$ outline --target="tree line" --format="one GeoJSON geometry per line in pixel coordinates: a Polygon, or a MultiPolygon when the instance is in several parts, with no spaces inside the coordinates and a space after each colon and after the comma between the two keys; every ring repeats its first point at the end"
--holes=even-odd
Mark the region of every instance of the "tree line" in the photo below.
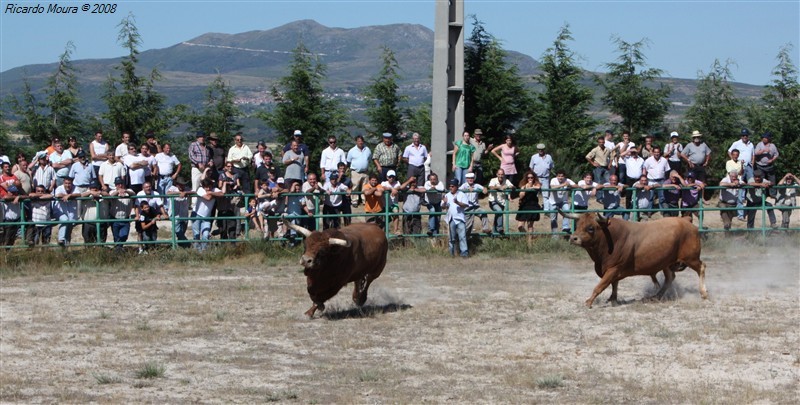
{"type": "MultiPolygon", "coordinates": [[[[783,157],[778,160],[778,171],[790,171],[800,156],[800,90],[797,67],[791,59],[791,43],[780,48],[770,84],[765,86],[760,100],[742,100],[734,94],[731,69],[735,62],[714,60],[708,72],[700,72],[694,101],[681,124],[665,124],[671,88],[660,80],[664,71],[647,65],[647,39],[631,42],[614,37],[617,59],[604,65],[608,73],[591,75],[598,91],[581,83],[586,77],[569,45],[574,40],[567,23],[559,29],[551,46],[541,56],[541,73],[532,78],[523,78],[509,61],[500,41],[488,32],[483,23],[473,16],[473,29],[465,47],[465,130],[482,129],[487,143],[499,144],[505,135],[512,134],[521,150],[519,165],[525,166],[537,143],[545,143],[561,168],[576,176],[588,169],[583,157],[592,146],[597,132],[606,129],[630,132],[635,143],[641,133],[654,134],[659,144],[667,141],[666,134],[674,130],[686,135],[698,129],[715,152],[710,173],[720,176],[727,156],[721,148],[735,139],[742,128],[748,128],[757,135],[770,132],[783,157]],[[612,116],[602,120],[590,112],[593,105],[598,100],[612,116]]],[[[142,39],[131,13],[119,25],[118,43],[128,52],[108,75],[101,96],[108,109],[100,115],[86,115],[79,110],[78,71],[70,61],[75,45],[69,41],[55,71],[48,79],[42,94],[36,94],[25,79],[22,92],[5,100],[17,118],[16,130],[30,136],[31,145],[12,144],[8,138],[9,129],[0,116],[0,150],[12,157],[17,150],[27,154],[46,146],[52,136],[76,136],[82,146],[89,142],[95,131],[101,128],[112,142],[125,130],[141,142],[148,131],[174,144],[173,151],[183,155],[194,131],[218,134],[224,147],[241,128],[242,112],[235,103],[235,93],[220,73],[208,86],[200,109],[184,105],[168,106],[165,97],[154,88],[162,78],[156,67],[143,74],[137,63],[142,39]]],[[[288,142],[294,129],[301,129],[314,154],[310,159],[314,166],[330,134],[339,137],[345,145],[351,142],[353,127],[368,134],[419,132],[424,143],[430,145],[430,106],[407,107],[407,97],[399,93],[400,68],[392,50],[383,47],[381,68],[362,91],[366,101],[366,122],[356,122],[336,99],[325,91],[326,65],[300,42],[293,52],[287,73],[269,89],[275,104],[254,114],[276,132],[279,140],[288,142]]],[[[494,170],[499,163],[490,160],[488,170],[494,170]]]]}

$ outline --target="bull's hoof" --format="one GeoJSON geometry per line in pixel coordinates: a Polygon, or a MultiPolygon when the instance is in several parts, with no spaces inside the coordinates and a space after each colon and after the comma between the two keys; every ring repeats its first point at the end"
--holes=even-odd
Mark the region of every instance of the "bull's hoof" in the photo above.
{"type": "Polygon", "coordinates": [[[592,308],[593,302],[595,300],[591,299],[590,299],[585,301],[585,306],[590,309],[592,308]]]}
{"type": "Polygon", "coordinates": [[[305,313],[306,317],[313,318],[314,315],[317,310],[322,311],[325,309],[324,304],[313,304],[305,313]]]}
{"type": "Polygon", "coordinates": [[[609,297],[608,302],[610,302],[612,306],[617,306],[621,305],[620,301],[619,301],[615,298],[610,298],[609,297]]]}

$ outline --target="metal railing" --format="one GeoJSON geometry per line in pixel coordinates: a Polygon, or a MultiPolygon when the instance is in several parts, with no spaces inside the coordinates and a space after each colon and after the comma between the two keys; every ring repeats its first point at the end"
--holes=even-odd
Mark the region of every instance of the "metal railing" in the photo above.
{"type": "MultiPolygon", "coordinates": [[[[137,240],[135,231],[130,229],[131,240],[116,242],[107,240],[113,224],[127,223],[131,229],[135,219],[132,214],[124,219],[105,218],[95,219],[78,219],[68,222],[56,220],[33,221],[28,218],[29,212],[24,206],[35,200],[20,198],[20,221],[0,223],[0,231],[14,231],[19,228],[21,243],[6,247],[16,249],[33,247],[29,240],[31,228],[51,228],[68,225],[74,229],[78,226],[94,226],[95,242],[70,243],[69,246],[133,246],[160,245],[172,248],[186,247],[196,243],[233,243],[264,238],[251,236],[251,222],[241,206],[235,206],[234,215],[208,217],[202,219],[210,221],[233,221],[235,228],[232,238],[221,235],[218,239],[200,240],[194,235],[185,238],[175,232],[177,224],[184,223],[186,232],[192,232],[189,222],[199,220],[193,212],[187,217],[176,216],[174,212],[169,212],[169,218],[160,221],[171,223],[171,231],[168,237],[162,232],[156,240],[151,241],[137,240]],[[106,240],[99,240],[105,232],[106,240]]],[[[331,218],[357,220],[361,218],[379,217],[388,238],[407,237],[411,238],[428,237],[422,217],[440,217],[438,236],[448,237],[444,230],[446,209],[438,212],[431,209],[422,195],[418,211],[404,212],[399,204],[396,212],[384,207],[391,207],[389,192],[383,194],[384,209],[379,213],[346,213],[324,214],[322,209],[325,193],[284,193],[280,196],[300,196],[313,199],[313,215],[285,215],[281,213],[261,216],[265,227],[276,222],[280,225],[283,216],[288,220],[305,219],[312,222],[311,231],[324,229],[326,220],[331,218]],[[419,216],[421,233],[405,233],[405,220],[419,216]],[[400,221],[400,232],[396,233],[391,229],[394,221],[400,221]]],[[[761,214],[760,226],[731,229],[738,232],[760,232],[764,238],[773,230],[768,223],[769,210],[778,210],[781,215],[798,210],[797,206],[770,205],[767,200],[767,190],[761,193],[760,202],[734,207],[707,206],[705,200],[699,195],[696,207],[684,207],[670,208],[664,207],[638,208],[636,204],[638,188],[625,188],[634,204],[631,208],[625,208],[620,197],[620,206],[612,210],[597,209],[575,210],[574,195],[582,190],[570,189],[570,213],[596,212],[601,214],[628,215],[632,221],[638,221],[643,213],[660,212],[663,217],[672,213],[676,215],[697,215],[700,232],[711,233],[729,231],[723,228],[712,228],[707,225],[706,217],[710,212],[743,211],[746,217],[761,214]]],[[[534,210],[516,210],[511,207],[515,200],[511,198],[511,193],[530,190],[516,190],[492,191],[506,194],[506,203],[502,211],[478,209],[467,213],[479,220],[484,216],[503,215],[503,235],[565,235],[562,231],[540,232],[520,232],[511,227],[512,216],[519,213],[540,214],[540,221],[548,221],[554,213],[558,222],[557,208],[534,210]]],[[[84,204],[95,204],[95,212],[100,213],[105,211],[102,205],[124,197],[136,200],[153,198],[153,196],[133,196],[125,197],[107,196],[100,199],[89,197],[74,198],[84,204]]],[[[230,194],[220,198],[240,197],[246,209],[255,195],[230,194]]],[[[172,207],[178,195],[159,195],[164,202],[164,207],[172,207]]],[[[14,202],[5,201],[0,204],[0,218],[4,218],[6,206],[14,202]]],[[[268,239],[284,242],[289,240],[287,231],[284,235],[268,239]]],[[[781,227],[781,231],[799,231],[800,227],[781,227]]],[[[564,189],[533,189],[538,192],[564,191],[564,189]]],[[[35,245],[45,247],[60,247],[60,244],[51,243],[35,245]]],[[[791,188],[798,190],[798,185],[790,186],[773,186],[774,189],[791,188]]],[[[726,187],[708,186],[704,190],[720,190],[726,187]]],[[[654,188],[653,190],[674,190],[674,188],[654,188]]],[[[351,204],[347,198],[343,198],[342,204],[351,204]]],[[[355,198],[360,193],[352,192],[350,198],[355,198]]],[[[753,187],[742,185],[742,191],[753,187]]],[[[333,193],[345,196],[349,193],[333,193]]],[[[656,192],[653,199],[659,199],[656,192]]],[[[751,222],[759,222],[752,218],[751,222]]]]}

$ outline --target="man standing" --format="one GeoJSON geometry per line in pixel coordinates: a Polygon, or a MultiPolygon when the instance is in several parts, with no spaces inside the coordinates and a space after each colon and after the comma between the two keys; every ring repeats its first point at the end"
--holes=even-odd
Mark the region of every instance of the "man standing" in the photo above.
{"type": "Polygon", "coordinates": [[[290,144],[290,149],[284,152],[283,159],[283,164],[285,168],[284,176],[287,188],[290,189],[293,182],[303,183],[304,173],[307,173],[307,168],[305,165],[307,158],[302,151],[297,140],[293,140],[290,144]]]}
{"type": "MultiPolygon", "coordinates": [[[[755,151],[755,161],[756,169],[762,171],[766,180],[768,180],[771,185],[775,185],[777,178],[774,163],[779,158],[779,153],[777,147],[772,141],[772,134],[767,132],[762,135],[761,143],[760,141],[756,146],[755,151]]],[[[776,189],[772,188],[769,191],[770,196],[775,198],[777,194],[776,189]]]]}
{"type": "Polygon", "coordinates": [[[593,171],[593,175],[594,181],[603,184],[607,182],[610,173],[612,149],[606,147],[605,136],[597,136],[597,146],[588,153],[585,158],[594,168],[593,171]]]}
{"type": "Polygon", "coordinates": [[[77,198],[82,196],[75,189],[73,183],[73,179],[69,177],[64,177],[62,185],[57,188],[54,193],[55,197],[54,210],[59,222],[59,229],[57,242],[62,248],[67,246],[71,240],[71,233],[75,222],[78,218],[78,213],[77,198]]]}
{"type": "Polygon", "coordinates": [[[327,139],[328,147],[323,150],[320,157],[320,170],[324,171],[323,173],[325,181],[329,180],[331,175],[338,172],[338,163],[342,162],[346,163],[346,154],[337,144],[337,140],[335,136],[329,136],[327,139]]]}
{"type": "Polygon", "coordinates": [[[554,167],[554,162],[552,156],[546,152],[546,145],[542,143],[536,144],[537,152],[538,153],[533,155],[530,161],[529,167],[537,176],[542,186],[542,190],[541,194],[544,202],[544,210],[551,210],[549,195],[550,197],[550,193],[547,189],[550,183],[551,171],[554,167]]]}
{"type": "Polygon", "coordinates": [[[707,167],[711,157],[711,150],[704,141],[702,142],[702,135],[699,131],[695,130],[692,133],[692,142],[687,144],[680,156],[687,164],[689,168],[689,171],[693,172],[697,179],[705,184],[706,178],[706,167],[707,167]]]}
{"type": "Polygon", "coordinates": [[[417,178],[416,187],[423,187],[425,180],[425,173],[424,162],[428,156],[428,152],[426,146],[420,144],[420,136],[417,132],[412,135],[412,143],[406,146],[402,156],[404,161],[407,165],[407,178],[413,177],[417,178]]]}
{"type": "MultiPolygon", "coordinates": [[[[473,214],[473,212],[481,210],[479,199],[480,194],[487,194],[489,190],[480,185],[475,182],[475,173],[466,173],[466,182],[461,185],[458,190],[466,195],[467,203],[467,207],[465,207],[466,229],[467,234],[471,233],[474,223],[474,218],[476,215],[480,218],[482,226],[482,233],[491,234],[491,230],[489,226],[488,217],[487,213],[473,214]]],[[[453,180],[458,180],[457,178],[453,180]]]]}
{"type": "MultiPolygon", "coordinates": [[[[136,149],[135,145],[131,144],[129,146],[129,153],[123,157],[123,162],[128,170],[129,188],[138,193],[138,192],[142,190],[142,184],[146,181],[146,177],[149,170],[149,166],[150,162],[147,158],[136,153],[136,149]]],[[[144,144],[141,148],[147,150],[147,148],[144,144]]]]}
{"type": "MultiPolygon", "coordinates": [[[[639,147],[639,155],[645,160],[652,156],[652,152],[654,147],[653,143],[654,137],[652,134],[642,134],[642,138],[644,138],[644,144],[639,147]]],[[[638,176],[636,180],[638,181],[638,176]]]]}
{"type": "Polygon", "coordinates": [[[634,142],[630,141],[630,135],[628,131],[624,131],[622,134],[622,141],[618,143],[615,147],[616,148],[618,172],[618,180],[621,184],[625,184],[627,171],[626,164],[627,161],[630,156],[632,150],[636,150],[634,142]]]}
{"type": "Polygon", "coordinates": [[[223,182],[223,190],[214,187],[214,181],[210,179],[202,179],[201,186],[196,192],[197,198],[197,203],[195,208],[196,216],[192,222],[194,240],[203,242],[196,242],[196,249],[201,252],[206,251],[213,218],[212,215],[217,198],[222,197],[226,192],[227,182],[223,182]]]}
{"type": "Polygon", "coordinates": [[[379,181],[382,182],[386,181],[388,177],[387,174],[390,171],[396,171],[402,152],[398,145],[394,144],[392,139],[393,135],[390,133],[382,133],[383,142],[375,147],[373,155],[373,162],[374,162],[379,174],[379,181]]]}
{"type": "MultiPolygon", "coordinates": [[[[669,165],[667,160],[661,154],[661,149],[657,146],[652,149],[652,156],[646,159],[644,163],[643,169],[648,181],[648,185],[652,188],[661,187],[665,180],[669,171],[669,165]]],[[[657,193],[659,204],[659,208],[665,208],[664,190],[658,189],[657,193]]]]}
{"type": "Polygon", "coordinates": [[[68,177],[70,168],[73,163],[73,157],[70,151],[63,148],[63,144],[59,141],[54,145],[55,151],[49,155],[49,160],[51,165],[56,172],[56,185],[61,186],[63,183],[63,179],[68,177]]]}
{"type": "Polygon", "coordinates": [[[720,191],[720,196],[717,207],[721,208],[720,212],[720,216],[723,223],[724,230],[730,230],[731,228],[732,219],[734,216],[734,210],[730,209],[737,207],[740,191],[741,183],[739,179],[738,171],[733,170],[728,172],[728,175],[720,181],[719,186],[726,187],[720,191]]]}
{"type": "Polygon", "coordinates": [[[159,144],[155,137],[154,133],[151,131],[146,132],[146,141],[145,145],[148,147],[150,154],[154,156],[162,152],[162,148],[159,144]]]}
{"type": "Polygon", "coordinates": [[[449,192],[442,197],[442,208],[448,210],[445,219],[449,225],[449,249],[451,256],[455,256],[455,245],[458,243],[461,258],[467,258],[469,255],[468,251],[466,225],[465,211],[469,204],[466,195],[459,190],[459,183],[457,179],[452,179],[449,184],[449,192]]]}
{"type": "Polygon", "coordinates": [[[33,184],[34,188],[40,185],[44,187],[46,192],[52,193],[56,186],[56,174],[55,169],[46,163],[48,158],[46,152],[38,152],[35,157],[38,166],[33,170],[33,184]]]}
{"type": "Polygon", "coordinates": [[[115,157],[122,157],[128,154],[129,150],[128,148],[128,144],[130,141],[131,136],[129,132],[126,131],[122,133],[122,139],[121,143],[117,145],[114,154],[115,157]]]}
{"type": "Polygon", "coordinates": [[[108,194],[117,198],[111,201],[110,208],[110,217],[116,221],[112,223],[112,233],[115,244],[115,251],[120,252],[124,249],[122,243],[127,241],[129,233],[132,209],[137,200],[130,198],[136,194],[131,190],[126,188],[124,179],[118,178],[114,180],[115,189],[108,194]]]}
{"type": "Polygon", "coordinates": [[[247,145],[243,144],[243,137],[241,133],[237,133],[234,137],[234,145],[229,150],[227,156],[227,161],[232,162],[234,173],[238,175],[241,180],[242,191],[246,194],[252,194],[252,185],[249,170],[252,156],[252,152],[247,145]]]}
{"type": "MultiPolygon", "coordinates": [[[[301,181],[307,177],[309,169],[309,161],[311,153],[310,149],[303,141],[303,136],[301,130],[294,130],[293,135],[293,139],[286,144],[283,149],[283,155],[291,149],[292,149],[291,142],[297,142],[299,150],[303,154],[304,158],[302,163],[303,171],[301,177],[301,181]]],[[[291,186],[287,180],[287,189],[291,186]]]]}
{"type": "Polygon", "coordinates": [[[181,163],[175,155],[171,153],[171,146],[168,142],[163,145],[162,151],[155,156],[158,178],[157,189],[160,194],[164,195],[168,189],[170,189],[174,181],[179,174],[182,167],[181,163]]]}
{"type": "Polygon", "coordinates": [[[191,177],[192,191],[198,190],[200,186],[204,170],[209,163],[209,149],[205,143],[205,134],[201,131],[196,132],[196,141],[190,144],[188,153],[191,166],[191,177]]]}
{"type": "Polygon", "coordinates": [[[70,166],[68,177],[73,178],[73,182],[77,193],[82,193],[88,190],[89,185],[95,181],[96,181],[95,173],[93,167],[88,163],[84,150],[77,151],[75,162],[70,166]]]}
{"type": "Polygon", "coordinates": [[[169,214],[175,218],[175,226],[173,232],[179,246],[184,247],[188,247],[186,242],[187,239],[185,234],[187,229],[189,213],[189,200],[187,196],[195,193],[192,191],[186,191],[187,182],[181,177],[177,177],[172,185],[167,189],[166,194],[170,196],[169,201],[169,214]]]}
{"type": "Polygon", "coordinates": [[[682,171],[680,157],[684,149],[682,145],[679,140],[679,136],[678,132],[674,131],[670,133],[670,142],[665,145],[664,149],[664,155],[667,160],[671,171],[673,170],[679,173],[682,171]]]}
{"type": "MultiPolygon", "coordinates": [[[[365,145],[364,136],[358,135],[355,139],[356,145],[348,151],[346,158],[351,171],[350,177],[353,184],[353,191],[361,193],[366,180],[369,163],[372,156],[372,151],[365,145]]],[[[357,199],[353,198],[352,207],[357,207],[362,201],[362,195],[359,193],[357,199]]]]}
{"type": "Polygon", "coordinates": [[[486,145],[482,140],[482,130],[478,128],[473,131],[473,137],[470,141],[470,143],[475,149],[473,156],[472,169],[476,176],[476,182],[482,185],[484,178],[482,164],[482,158],[493,148],[493,144],[486,145]]]}
{"type": "Polygon", "coordinates": [[[731,154],[733,150],[738,150],[739,152],[738,160],[742,162],[744,172],[742,180],[745,184],[746,183],[753,178],[753,169],[755,162],[755,147],[749,139],[750,132],[747,128],[741,130],[741,136],[740,140],[736,141],[728,148],[728,153],[732,160],[733,158],[731,154]]]}
{"type": "Polygon", "coordinates": [[[208,151],[209,149],[208,165],[210,168],[210,178],[217,179],[224,170],[227,152],[221,147],[219,138],[216,133],[211,132],[208,137],[209,142],[208,151]]]}

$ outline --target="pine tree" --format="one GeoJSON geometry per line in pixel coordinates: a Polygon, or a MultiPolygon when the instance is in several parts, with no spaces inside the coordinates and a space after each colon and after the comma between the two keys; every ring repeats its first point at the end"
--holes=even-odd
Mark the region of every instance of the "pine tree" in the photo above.
{"type": "Polygon", "coordinates": [[[243,126],[237,122],[237,118],[243,114],[235,103],[235,94],[228,84],[224,80],[219,72],[214,81],[210,83],[205,92],[206,95],[202,112],[191,115],[188,119],[193,129],[202,131],[206,133],[216,133],[220,139],[220,145],[229,145],[234,134],[240,130],[243,126]]]}
{"type": "Polygon", "coordinates": [[[574,40],[567,24],[560,29],[552,46],[546,50],[541,59],[541,74],[536,79],[545,89],[536,95],[536,103],[530,123],[520,130],[520,137],[524,142],[523,155],[530,156],[535,153],[534,144],[541,142],[546,143],[551,154],[556,157],[560,167],[577,176],[590,142],[588,135],[597,122],[588,114],[593,98],[593,91],[580,83],[584,71],[575,63],[575,55],[566,42],[574,40]]]}
{"type": "Polygon", "coordinates": [[[326,66],[317,60],[301,42],[293,51],[293,60],[289,68],[289,74],[281,79],[270,91],[277,104],[272,111],[259,113],[258,116],[279,133],[278,139],[288,142],[291,138],[294,130],[299,128],[303,133],[305,142],[313,152],[309,162],[312,170],[317,168],[321,152],[327,145],[327,136],[332,135],[336,136],[345,134],[344,129],[349,121],[344,110],[335,99],[329,97],[325,94],[322,83],[326,76],[326,66]]]}
{"type": "Polygon", "coordinates": [[[389,47],[384,47],[382,53],[383,64],[379,73],[372,79],[370,84],[364,89],[365,100],[367,107],[366,114],[369,120],[370,131],[377,134],[387,132],[397,135],[403,130],[403,117],[399,104],[407,100],[407,96],[398,95],[398,82],[401,78],[398,72],[398,64],[393,51],[389,47]]]}
{"type": "MultiPolygon", "coordinates": [[[[691,130],[698,130],[703,134],[704,140],[708,145],[723,145],[741,129],[742,125],[740,114],[742,103],[735,95],[733,87],[730,83],[733,77],[730,71],[731,60],[723,65],[717,58],[712,65],[710,72],[705,74],[701,72],[698,77],[697,88],[694,102],[687,112],[686,116],[691,130]]],[[[716,153],[712,154],[711,170],[719,176],[724,168],[724,163],[728,158],[724,148],[717,147],[716,153]]]]}
{"type": "Polygon", "coordinates": [[[64,52],[60,55],[57,70],[47,81],[45,105],[49,111],[49,125],[53,134],[59,135],[63,138],[70,136],[77,136],[80,145],[87,142],[90,135],[86,133],[79,108],[80,99],[78,89],[77,70],[72,63],[71,56],[75,49],[74,45],[70,40],[66,46],[64,52]]]}
{"type": "Polygon", "coordinates": [[[27,78],[23,78],[23,89],[19,98],[15,95],[11,95],[8,102],[13,112],[20,117],[16,125],[17,130],[28,135],[36,148],[43,148],[49,145],[52,136],[49,122],[45,113],[46,105],[38,100],[32,90],[30,83],[27,78]]]}
{"type": "Polygon", "coordinates": [[[767,126],[761,132],[770,131],[774,136],[773,141],[780,149],[780,156],[776,161],[776,168],[780,174],[789,171],[797,174],[797,162],[800,157],[800,85],[798,81],[798,69],[791,59],[792,44],[787,44],[780,49],[777,57],[778,65],[773,69],[772,74],[775,78],[770,85],[766,86],[765,92],[762,99],[766,105],[767,126]]]}
{"type": "Polygon", "coordinates": [[[646,39],[633,43],[629,43],[619,38],[615,38],[613,42],[617,45],[619,55],[615,63],[609,63],[605,65],[608,71],[604,78],[596,75],[595,80],[607,92],[602,98],[603,103],[614,113],[622,118],[622,127],[633,135],[634,133],[652,131],[660,126],[668,110],[669,104],[667,99],[671,92],[671,88],[666,84],[654,82],[662,75],[663,71],[655,68],[647,68],[645,56],[642,49],[646,44],[646,39]]]}

